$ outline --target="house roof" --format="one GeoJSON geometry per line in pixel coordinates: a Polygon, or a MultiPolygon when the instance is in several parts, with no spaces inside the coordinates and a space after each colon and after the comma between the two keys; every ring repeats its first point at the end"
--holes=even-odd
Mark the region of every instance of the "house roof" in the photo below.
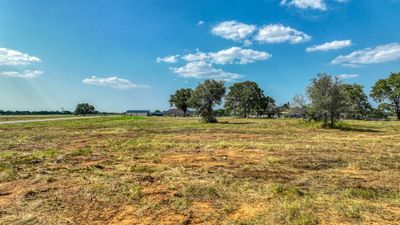
{"type": "Polygon", "coordinates": [[[150,110],[127,110],[126,113],[150,113],[150,110]]]}

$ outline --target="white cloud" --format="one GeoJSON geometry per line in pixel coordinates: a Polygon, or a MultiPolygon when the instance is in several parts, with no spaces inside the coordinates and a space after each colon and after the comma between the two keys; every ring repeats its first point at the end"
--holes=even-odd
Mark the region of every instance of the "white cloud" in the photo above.
{"type": "Polygon", "coordinates": [[[231,48],[223,50],[213,53],[214,52],[209,53],[212,63],[217,64],[247,64],[252,63],[256,61],[265,60],[269,59],[272,55],[266,52],[249,49],[243,49],[239,47],[231,47],[231,48]]]}
{"type": "Polygon", "coordinates": [[[256,30],[256,26],[242,23],[233,20],[231,21],[226,21],[218,24],[212,28],[212,33],[223,38],[236,41],[241,41],[245,39],[250,35],[256,30]]]}
{"type": "Polygon", "coordinates": [[[340,80],[347,79],[355,78],[359,76],[358,74],[339,74],[341,75],[337,75],[336,78],[340,80]]]}
{"type": "Polygon", "coordinates": [[[224,71],[221,69],[217,69],[213,67],[211,63],[209,63],[202,61],[192,61],[194,62],[189,62],[185,65],[177,68],[175,67],[170,68],[174,73],[179,75],[179,76],[187,78],[206,79],[215,79],[220,80],[231,81],[236,79],[241,78],[241,75],[224,71]]]}
{"type": "Polygon", "coordinates": [[[205,22],[201,20],[199,21],[198,21],[196,25],[199,26],[201,26],[205,24],[205,22]]]}
{"type": "Polygon", "coordinates": [[[195,54],[190,54],[182,56],[182,59],[189,62],[198,61],[202,61],[213,64],[247,64],[252,63],[256,61],[260,61],[269,59],[272,55],[267,52],[250,49],[244,49],[240,47],[231,47],[231,48],[218,51],[219,52],[213,52],[205,53],[198,50],[195,54]]]}
{"type": "Polygon", "coordinates": [[[44,73],[42,72],[44,71],[34,70],[25,70],[21,72],[17,71],[0,71],[0,77],[7,77],[24,78],[35,78],[44,73]]]}
{"type": "Polygon", "coordinates": [[[309,9],[320,10],[324,11],[328,9],[327,8],[325,1],[324,3],[324,0],[281,0],[281,5],[293,6],[302,9],[309,9]]]}
{"type": "Polygon", "coordinates": [[[286,26],[281,25],[283,24],[269,24],[271,25],[266,25],[259,30],[255,37],[255,40],[259,41],[261,43],[279,43],[288,42],[292,44],[296,44],[304,42],[311,40],[311,36],[308,35],[303,32],[297,30],[293,28],[286,26]]]}
{"type": "Polygon", "coordinates": [[[347,47],[352,45],[352,41],[350,40],[343,40],[339,41],[335,40],[335,41],[325,43],[320,45],[316,45],[311,47],[306,48],[306,51],[309,52],[321,51],[326,52],[326,51],[335,50],[347,47]]]}
{"type": "Polygon", "coordinates": [[[374,48],[366,48],[361,50],[355,51],[347,55],[341,55],[337,57],[330,62],[333,64],[341,64],[347,66],[358,66],[368,64],[373,64],[396,60],[400,59],[400,43],[390,43],[392,44],[381,45],[374,48]]]}
{"type": "Polygon", "coordinates": [[[29,54],[24,53],[14,50],[6,48],[0,48],[0,65],[14,66],[23,65],[28,65],[32,63],[39,62],[41,62],[40,58],[33,56],[27,55],[29,54]]]}
{"type": "Polygon", "coordinates": [[[116,89],[124,89],[143,88],[147,88],[150,86],[146,85],[141,85],[135,84],[130,81],[126,79],[119,78],[115,76],[102,78],[94,76],[90,77],[92,78],[87,78],[82,81],[82,82],[86,84],[93,85],[104,86],[116,89]]]}
{"type": "Polygon", "coordinates": [[[163,57],[159,57],[155,60],[159,63],[161,62],[170,63],[174,63],[178,62],[178,59],[179,55],[172,55],[170,56],[163,57]]]}
{"type": "Polygon", "coordinates": [[[346,3],[350,1],[351,0],[335,0],[336,2],[341,3],[346,3]]]}
{"type": "Polygon", "coordinates": [[[206,53],[201,52],[199,49],[196,49],[196,53],[192,53],[182,56],[182,59],[189,62],[194,61],[204,61],[209,59],[210,58],[208,54],[206,53]]]}

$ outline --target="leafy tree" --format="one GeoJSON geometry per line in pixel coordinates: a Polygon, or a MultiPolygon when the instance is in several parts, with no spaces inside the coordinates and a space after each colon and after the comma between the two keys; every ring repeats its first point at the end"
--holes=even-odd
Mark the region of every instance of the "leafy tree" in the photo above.
{"type": "Polygon", "coordinates": [[[226,91],[223,81],[207,80],[203,83],[198,85],[193,92],[192,96],[189,101],[191,107],[196,109],[197,113],[202,117],[205,122],[209,123],[213,123],[217,122],[214,114],[213,107],[214,106],[221,103],[226,91]]]}
{"type": "Polygon", "coordinates": [[[342,84],[338,79],[334,79],[332,76],[325,74],[318,74],[316,78],[312,79],[311,85],[308,87],[307,92],[308,96],[311,101],[312,110],[320,114],[324,120],[324,126],[334,127],[335,120],[339,117],[341,112],[343,112],[346,106],[346,97],[342,84]]]}
{"type": "Polygon", "coordinates": [[[183,88],[185,89],[181,89],[177,90],[175,94],[170,96],[170,98],[169,102],[171,106],[175,106],[178,109],[183,111],[184,112],[184,116],[186,116],[188,108],[189,108],[189,99],[191,98],[193,91],[192,89],[188,88],[183,88]]]}
{"type": "Polygon", "coordinates": [[[279,106],[277,106],[275,112],[276,110],[275,115],[276,113],[278,117],[281,117],[283,113],[288,113],[286,112],[290,111],[290,103],[288,102],[286,103],[285,103],[279,106]]]}
{"type": "Polygon", "coordinates": [[[86,116],[88,114],[93,114],[97,111],[95,111],[95,107],[87,103],[81,103],[77,105],[75,110],[75,114],[77,115],[81,115],[86,116]]]}
{"type": "Polygon", "coordinates": [[[400,73],[393,73],[386,79],[382,79],[378,80],[372,88],[371,94],[370,95],[374,100],[384,104],[387,106],[396,113],[398,121],[399,119],[400,121],[400,73]]]}
{"type": "Polygon", "coordinates": [[[277,112],[277,108],[275,104],[275,100],[272,97],[268,96],[263,96],[259,101],[257,105],[257,115],[266,115],[269,117],[267,118],[272,118],[277,112]]]}
{"type": "Polygon", "coordinates": [[[363,86],[358,84],[342,84],[347,100],[346,112],[350,118],[359,119],[364,118],[371,112],[372,108],[372,107],[368,101],[368,97],[367,96],[364,92],[363,90],[363,86]]]}
{"type": "Polygon", "coordinates": [[[296,115],[296,117],[300,117],[302,118],[306,117],[307,113],[307,104],[305,96],[301,95],[302,94],[298,94],[293,97],[290,109],[290,112],[296,115]]]}
{"type": "Polygon", "coordinates": [[[370,112],[368,114],[368,118],[381,119],[386,119],[387,117],[386,113],[385,115],[385,110],[380,107],[376,108],[372,108],[370,112]]]}
{"type": "Polygon", "coordinates": [[[214,114],[216,117],[220,117],[227,116],[227,115],[226,111],[222,108],[219,109],[215,110],[214,109],[214,114]]]}
{"type": "Polygon", "coordinates": [[[249,81],[240,82],[236,83],[229,87],[229,92],[225,99],[225,110],[229,112],[231,115],[245,118],[251,115],[255,114],[262,108],[260,105],[264,97],[263,90],[258,87],[257,83],[249,81]]]}

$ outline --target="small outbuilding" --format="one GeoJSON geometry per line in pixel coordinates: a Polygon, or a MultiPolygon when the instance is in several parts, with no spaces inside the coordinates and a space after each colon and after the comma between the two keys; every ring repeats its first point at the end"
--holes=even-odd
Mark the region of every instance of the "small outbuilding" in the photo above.
{"type": "Polygon", "coordinates": [[[150,110],[129,110],[127,111],[126,111],[125,115],[128,116],[150,116],[151,114],[150,110]]]}

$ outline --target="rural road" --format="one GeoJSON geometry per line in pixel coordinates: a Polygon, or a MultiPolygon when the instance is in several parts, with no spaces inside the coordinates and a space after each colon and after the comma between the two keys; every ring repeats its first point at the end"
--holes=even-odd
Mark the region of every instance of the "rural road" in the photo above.
{"type": "Polygon", "coordinates": [[[51,121],[66,120],[70,120],[83,119],[98,118],[101,116],[90,116],[88,117],[74,117],[56,118],[39,119],[23,120],[6,121],[2,121],[1,120],[0,125],[5,124],[15,124],[24,123],[41,122],[51,121]]]}

